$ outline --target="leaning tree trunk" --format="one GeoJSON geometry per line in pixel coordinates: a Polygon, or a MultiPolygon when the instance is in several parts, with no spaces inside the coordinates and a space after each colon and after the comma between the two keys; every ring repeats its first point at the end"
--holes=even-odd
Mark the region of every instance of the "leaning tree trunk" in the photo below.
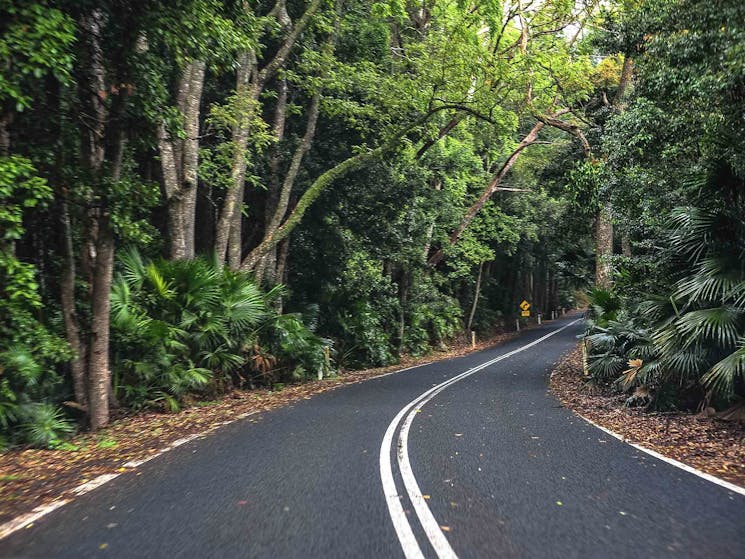
{"type": "Polygon", "coordinates": [[[234,150],[231,166],[231,185],[226,194],[216,228],[215,242],[214,249],[218,260],[223,263],[226,259],[232,229],[234,234],[234,239],[240,236],[241,221],[236,219],[236,208],[242,204],[242,196],[247,162],[246,157],[251,122],[253,118],[261,91],[260,84],[256,81],[250,82],[255,64],[255,56],[249,52],[243,52],[239,57],[239,64],[237,72],[236,96],[240,99],[242,113],[232,131],[234,150]]]}
{"type": "MultiPolygon", "coordinates": [[[[288,170],[280,190],[274,213],[267,224],[262,242],[272,238],[280,227],[288,209],[290,196],[301,166],[304,157],[311,147],[314,137],[319,114],[321,95],[318,91],[313,98],[308,113],[308,118],[304,135],[294,153],[288,170]]],[[[274,245],[262,254],[257,248],[249,254],[242,265],[243,269],[252,269],[258,262],[261,257],[265,259],[270,252],[276,255],[276,246],[274,245]]],[[[276,258],[270,258],[272,267],[276,267],[276,258]]],[[[270,262],[266,261],[264,266],[270,262]]]]}
{"type": "MultiPolygon", "coordinates": [[[[502,181],[518,159],[523,150],[534,143],[537,139],[539,133],[544,126],[544,122],[539,121],[520,142],[490,181],[484,189],[479,197],[466,212],[458,225],[450,235],[448,243],[449,246],[456,244],[465,230],[475,218],[482,208],[495,192],[502,190],[511,190],[500,186],[502,181]]],[[[445,248],[440,248],[428,259],[428,265],[433,267],[440,263],[445,255],[445,248]]]]}

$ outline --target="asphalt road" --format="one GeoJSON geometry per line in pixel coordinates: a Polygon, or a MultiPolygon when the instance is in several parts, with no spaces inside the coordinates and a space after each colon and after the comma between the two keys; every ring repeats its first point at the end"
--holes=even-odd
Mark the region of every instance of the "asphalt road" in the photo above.
{"type": "Polygon", "coordinates": [[[180,447],[120,477],[0,542],[1,557],[236,558],[493,557],[614,557],[745,557],[745,498],[645,454],[609,436],[563,409],[547,391],[547,374],[560,355],[572,347],[581,328],[578,323],[443,387],[439,383],[521,348],[571,323],[560,319],[495,348],[349,386],[264,414],[256,424],[242,420],[180,447]],[[434,391],[431,400],[408,406],[426,391],[434,391]],[[387,469],[395,491],[384,492],[387,469]],[[412,481],[420,493],[409,497],[412,481]]]}

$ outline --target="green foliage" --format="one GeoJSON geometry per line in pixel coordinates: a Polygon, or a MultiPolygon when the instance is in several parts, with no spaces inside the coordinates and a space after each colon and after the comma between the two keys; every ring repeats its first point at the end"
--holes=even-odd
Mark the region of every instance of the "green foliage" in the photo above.
{"type": "Polygon", "coordinates": [[[73,18],[58,9],[49,7],[46,1],[12,0],[0,6],[0,61],[2,61],[0,73],[0,108],[3,112],[15,110],[19,112],[32,107],[33,99],[32,82],[50,74],[61,83],[69,82],[74,58],[70,49],[75,38],[73,18]]]}
{"type": "Polygon", "coordinates": [[[74,431],[74,427],[57,407],[48,401],[55,386],[62,381],[54,371],[46,369],[27,347],[20,345],[14,345],[0,351],[0,435],[6,444],[28,444],[39,447],[49,447],[58,442],[66,435],[74,431]]]}
{"type": "Polygon", "coordinates": [[[189,261],[146,261],[133,249],[120,256],[121,270],[112,287],[112,328],[114,352],[114,373],[117,380],[117,389],[128,405],[135,407],[158,405],[175,412],[185,395],[207,386],[214,374],[221,378],[246,364],[246,347],[254,340],[256,329],[267,313],[264,295],[247,277],[232,272],[204,259],[189,261]]]}
{"type": "Polygon", "coordinates": [[[24,232],[22,221],[24,210],[29,210],[44,205],[52,198],[52,192],[47,183],[44,179],[36,175],[36,170],[28,159],[17,156],[0,157],[0,243],[0,247],[21,238],[24,232]]]}
{"type": "Polygon", "coordinates": [[[264,294],[248,275],[230,270],[213,261],[202,258],[189,261],[144,260],[136,250],[129,250],[120,256],[120,270],[112,289],[112,326],[116,388],[126,404],[135,408],[153,406],[176,412],[187,395],[212,390],[234,383],[240,386],[250,377],[280,378],[283,371],[299,374],[300,366],[312,377],[324,371],[324,347],[330,343],[312,334],[297,315],[277,315],[272,309],[271,301],[278,296],[279,289],[264,294]],[[258,360],[256,355],[266,357],[266,362],[258,360]]]}

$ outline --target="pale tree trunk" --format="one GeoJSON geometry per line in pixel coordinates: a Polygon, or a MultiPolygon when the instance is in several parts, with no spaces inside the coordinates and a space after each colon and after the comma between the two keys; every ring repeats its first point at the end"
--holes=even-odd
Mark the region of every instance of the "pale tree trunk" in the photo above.
{"type": "Polygon", "coordinates": [[[231,167],[231,185],[226,194],[216,228],[215,243],[214,250],[219,261],[225,261],[227,254],[232,229],[238,229],[234,233],[234,239],[240,236],[241,220],[236,220],[236,208],[242,204],[243,191],[247,161],[246,154],[250,132],[250,124],[255,112],[261,90],[260,84],[256,81],[250,82],[256,64],[255,57],[252,52],[243,52],[239,57],[237,76],[236,96],[240,101],[240,114],[232,133],[234,151],[231,167]]]}
{"type": "Polygon", "coordinates": [[[169,252],[171,260],[185,259],[186,249],[180,199],[180,179],[176,153],[173,142],[163,123],[158,128],[157,136],[168,214],[168,231],[170,248],[169,252]]]}
{"type": "MultiPolygon", "coordinates": [[[[289,168],[282,184],[274,213],[267,225],[264,235],[264,239],[271,238],[276,232],[286,215],[292,190],[300,170],[303,158],[310,149],[315,133],[320,107],[321,94],[317,91],[312,100],[309,110],[305,133],[294,153],[289,168]]],[[[250,270],[258,263],[259,259],[270,253],[261,254],[255,249],[245,259],[241,267],[250,270]]],[[[275,260],[272,265],[277,265],[275,260]]]]}
{"type": "Polygon", "coordinates": [[[199,127],[200,108],[205,70],[205,61],[196,60],[188,63],[182,71],[177,94],[177,107],[183,118],[183,130],[185,138],[172,137],[162,121],[159,126],[157,136],[168,214],[168,227],[170,247],[170,256],[173,260],[194,258],[195,235],[194,231],[198,175],[199,127]]]}
{"type": "Polygon", "coordinates": [[[259,71],[255,53],[244,51],[238,57],[236,96],[241,104],[241,113],[233,130],[234,154],[231,166],[231,187],[227,192],[217,224],[214,248],[218,260],[225,261],[231,236],[231,229],[236,228],[233,238],[240,238],[242,220],[236,220],[235,207],[242,203],[243,189],[247,162],[246,153],[252,120],[256,115],[260,96],[269,80],[283,67],[299,36],[307,27],[311,20],[322,4],[322,0],[312,0],[294,26],[290,25],[289,18],[284,8],[285,0],[279,0],[271,13],[285,29],[290,29],[271,60],[259,71]]]}
{"type": "Polygon", "coordinates": [[[613,226],[610,215],[610,204],[603,204],[598,211],[596,216],[595,233],[596,263],[596,286],[602,289],[607,289],[612,286],[611,275],[611,267],[610,258],[613,253],[613,226]]]}
{"type": "Polygon", "coordinates": [[[245,185],[240,185],[236,190],[236,203],[234,209],[234,214],[233,219],[230,225],[227,260],[229,268],[233,270],[239,269],[242,256],[242,236],[243,204],[245,189],[245,185]]]}
{"type": "Polygon", "coordinates": [[[193,61],[191,64],[189,93],[183,110],[185,139],[183,141],[183,170],[182,223],[184,228],[185,248],[185,258],[193,259],[195,255],[195,228],[198,176],[199,130],[200,109],[206,65],[204,61],[193,61]]]}
{"type": "Polygon", "coordinates": [[[621,238],[621,246],[622,254],[627,257],[632,257],[632,252],[631,243],[628,234],[623,234],[621,238]]]}
{"type": "MultiPolygon", "coordinates": [[[[283,182],[280,175],[280,169],[282,161],[281,150],[281,143],[284,137],[286,121],[286,114],[288,94],[288,86],[286,78],[282,77],[278,82],[274,122],[272,130],[275,142],[269,164],[269,186],[266,199],[264,228],[266,232],[270,227],[276,211],[283,182]]],[[[277,254],[277,248],[273,246],[258,263],[256,271],[256,277],[259,282],[265,281],[269,285],[273,284],[276,276],[277,254]]]]}
{"type": "Polygon", "coordinates": [[[479,299],[480,295],[482,276],[483,272],[484,262],[480,262],[479,267],[478,275],[474,293],[474,297],[469,316],[467,324],[467,331],[471,332],[474,317],[476,312],[479,299]]]}

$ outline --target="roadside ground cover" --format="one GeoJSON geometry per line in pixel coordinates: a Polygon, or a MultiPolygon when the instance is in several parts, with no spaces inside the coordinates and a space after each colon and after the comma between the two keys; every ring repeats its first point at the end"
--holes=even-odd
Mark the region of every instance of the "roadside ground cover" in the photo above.
{"type": "Polygon", "coordinates": [[[628,441],[638,444],[712,475],[738,485],[745,487],[745,424],[739,421],[730,421],[704,415],[680,412],[649,412],[640,407],[624,407],[628,395],[607,393],[587,383],[583,376],[581,344],[574,350],[564,356],[557,364],[551,375],[550,384],[551,389],[565,407],[622,436],[628,441]]]}

